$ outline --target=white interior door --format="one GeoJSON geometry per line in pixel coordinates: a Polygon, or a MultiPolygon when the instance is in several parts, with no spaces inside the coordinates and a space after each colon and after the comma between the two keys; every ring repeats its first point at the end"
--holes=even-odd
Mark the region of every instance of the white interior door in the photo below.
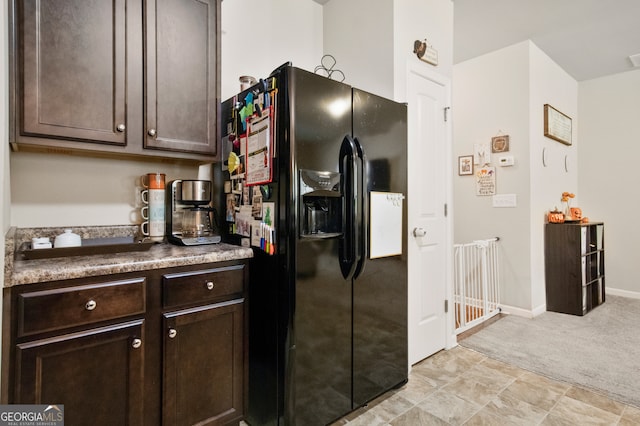
{"type": "Polygon", "coordinates": [[[449,183],[448,175],[450,168],[448,151],[450,143],[445,118],[445,109],[448,105],[450,86],[448,80],[411,65],[408,70],[407,90],[408,108],[408,191],[410,195],[408,205],[408,223],[411,234],[408,245],[409,285],[408,327],[409,331],[409,363],[413,364],[444,348],[447,342],[447,315],[445,311],[449,260],[448,249],[450,237],[448,218],[445,213],[449,183]]]}

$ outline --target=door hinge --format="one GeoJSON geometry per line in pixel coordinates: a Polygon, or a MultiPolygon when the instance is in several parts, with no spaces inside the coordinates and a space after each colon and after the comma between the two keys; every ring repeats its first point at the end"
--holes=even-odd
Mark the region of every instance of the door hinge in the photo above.
{"type": "Polygon", "coordinates": [[[448,112],[450,109],[450,107],[445,107],[444,110],[444,121],[447,122],[448,120],[448,112]]]}
{"type": "Polygon", "coordinates": [[[445,202],[444,207],[444,216],[447,217],[448,213],[448,206],[445,202]]]}
{"type": "Polygon", "coordinates": [[[448,301],[449,300],[445,299],[444,304],[444,312],[447,313],[448,313],[448,301]]]}

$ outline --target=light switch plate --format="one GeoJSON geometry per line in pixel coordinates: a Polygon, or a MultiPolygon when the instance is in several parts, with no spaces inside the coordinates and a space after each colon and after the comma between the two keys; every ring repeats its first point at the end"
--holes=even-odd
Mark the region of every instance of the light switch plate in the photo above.
{"type": "Polygon", "coordinates": [[[517,206],[517,198],[516,194],[498,194],[492,196],[492,206],[495,208],[512,208],[517,206]]]}

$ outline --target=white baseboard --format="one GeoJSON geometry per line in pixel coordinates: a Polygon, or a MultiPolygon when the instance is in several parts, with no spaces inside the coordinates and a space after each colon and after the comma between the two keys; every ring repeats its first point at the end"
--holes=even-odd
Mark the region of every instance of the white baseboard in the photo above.
{"type": "Polygon", "coordinates": [[[640,292],[631,291],[606,287],[605,291],[606,295],[610,295],[619,296],[637,299],[640,299],[640,292]]]}
{"type": "Polygon", "coordinates": [[[542,313],[546,312],[546,303],[545,303],[533,309],[532,312],[533,317],[535,317],[542,314],[542,313]]]}
{"type": "Polygon", "coordinates": [[[457,346],[458,346],[457,339],[457,335],[455,334],[451,335],[450,334],[446,340],[446,345],[444,349],[447,350],[449,350],[457,346]]]}
{"type": "MultiPolygon", "coordinates": [[[[500,305],[502,313],[514,315],[530,319],[535,317],[545,312],[546,310],[546,303],[531,310],[521,308],[507,305],[500,305]]],[[[626,290],[607,287],[605,291],[606,291],[606,295],[618,296],[636,299],[640,299],[640,292],[630,291],[626,290]]]]}
{"type": "Polygon", "coordinates": [[[514,315],[526,318],[533,318],[533,313],[531,310],[527,310],[522,308],[506,305],[500,305],[501,313],[514,315]]]}

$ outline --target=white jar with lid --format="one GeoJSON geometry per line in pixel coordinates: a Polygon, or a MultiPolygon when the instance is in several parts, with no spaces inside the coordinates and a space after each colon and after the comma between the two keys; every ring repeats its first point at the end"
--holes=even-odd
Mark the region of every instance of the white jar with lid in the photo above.
{"type": "Polygon", "coordinates": [[[71,229],[65,229],[63,234],[56,236],[54,243],[54,248],[73,247],[82,246],[80,235],[73,233],[71,229]]]}

